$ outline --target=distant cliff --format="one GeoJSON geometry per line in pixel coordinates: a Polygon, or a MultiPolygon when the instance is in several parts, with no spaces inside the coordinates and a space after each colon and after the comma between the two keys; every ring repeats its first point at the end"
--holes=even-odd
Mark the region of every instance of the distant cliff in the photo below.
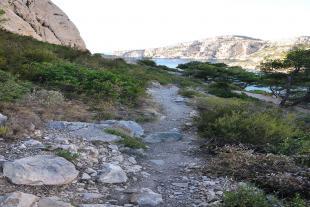
{"type": "Polygon", "coordinates": [[[78,30],[65,13],[49,0],[0,0],[0,8],[5,11],[4,17],[6,20],[3,24],[4,29],[14,33],[27,36],[31,36],[38,40],[60,45],[63,45],[77,48],[82,50],[86,50],[85,44],[78,30]]]}
{"type": "Polygon", "coordinates": [[[276,41],[274,42],[242,36],[220,36],[218,37],[210,38],[203,40],[178,44],[174,46],[150,49],[127,51],[118,51],[113,54],[125,58],[133,57],[138,58],[175,58],[199,60],[217,60],[229,63],[231,65],[238,65],[250,68],[254,68],[266,57],[281,57],[285,52],[298,45],[310,45],[310,37],[305,36],[286,41],[276,41]]]}

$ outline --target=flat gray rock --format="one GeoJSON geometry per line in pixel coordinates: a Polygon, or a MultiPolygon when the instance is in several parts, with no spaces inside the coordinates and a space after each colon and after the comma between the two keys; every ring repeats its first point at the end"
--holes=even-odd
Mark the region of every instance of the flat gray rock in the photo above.
{"type": "Polygon", "coordinates": [[[47,125],[47,128],[55,130],[63,131],[70,134],[72,136],[78,137],[93,142],[99,142],[108,143],[120,141],[122,139],[118,136],[112,135],[104,132],[104,128],[105,129],[109,127],[109,125],[103,124],[88,123],[78,122],[55,121],[50,121],[47,125]]]}
{"type": "Polygon", "coordinates": [[[52,197],[48,198],[44,198],[40,199],[38,203],[38,207],[74,207],[70,204],[62,201],[58,198],[56,197],[52,197]]]}
{"type": "Polygon", "coordinates": [[[0,206],[3,207],[33,207],[35,204],[39,199],[37,196],[31,194],[27,194],[20,192],[15,192],[13,193],[8,194],[1,196],[0,197],[0,206]]]}
{"type": "Polygon", "coordinates": [[[123,169],[119,166],[114,164],[109,163],[105,163],[102,168],[102,172],[99,177],[98,181],[104,183],[115,184],[119,183],[123,183],[127,182],[128,178],[126,174],[123,169]]]}
{"type": "Polygon", "coordinates": [[[118,206],[109,204],[80,204],[79,207],[120,207],[122,206],[118,206]]]}
{"type": "Polygon", "coordinates": [[[142,137],[144,134],[144,130],[141,125],[134,121],[128,121],[120,120],[122,121],[112,120],[108,120],[106,121],[102,121],[99,123],[109,125],[109,127],[117,127],[122,128],[129,132],[130,136],[137,137],[142,137]]]}
{"type": "Polygon", "coordinates": [[[63,158],[49,155],[36,155],[38,156],[29,157],[17,160],[13,162],[5,162],[3,166],[3,172],[4,176],[10,179],[14,184],[35,186],[40,185],[62,185],[71,183],[72,181],[76,179],[79,173],[75,168],[75,166],[70,162],[63,158]]]}
{"type": "Polygon", "coordinates": [[[178,141],[182,139],[183,137],[184,136],[180,133],[176,132],[160,132],[152,134],[151,134],[147,136],[144,140],[145,142],[150,143],[156,143],[165,142],[178,141]]]}
{"type": "Polygon", "coordinates": [[[158,206],[163,203],[162,195],[154,192],[151,190],[147,188],[142,188],[138,193],[134,194],[131,198],[131,202],[140,206],[141,207],[154,207],[158,206]]]}
{"type": "Polygon", "coordinates": [[[161,166],[165,164],[165,161],[163,160],[151,160],[149,161],[156,165],[161,166]]]}

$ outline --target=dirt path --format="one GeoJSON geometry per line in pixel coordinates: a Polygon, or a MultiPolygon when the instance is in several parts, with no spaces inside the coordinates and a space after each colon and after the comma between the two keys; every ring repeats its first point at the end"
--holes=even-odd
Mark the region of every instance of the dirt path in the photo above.
{"type": "Polygon", "coordinates": [[[189,130],[182,130],[184,124],[191,121],[191,114],[194,110],[191,106],[187,105],[185,99],[178,95],[178,88],[175,86],[159,86],[149,89],[149,93],[157,103],[161,105],[164,115],[160,121],[149,123],[143,125],[147,135],[160,132],[178,132],[183,135],[183,139],[179,140],[167,141],[152,144],[148,144],[150,148],[147,152],[147,156],[139,160],[142,166],[146,167],[147,171],[150,175],[139,182],[135,187],[138,188],[149,188],[156,192],[162,194],[164,202],[163,206],[175,207],[188,206],[205,206],[210,199],[216,196],[213,189],[205,186],[211,183],[214,186],[221,183],[221,179],[214,180],[200,175],[197,168],[203,165],[204,161],[198,156],[194,154],[199,146],[197,142],[197,137],[193,131],[189,130]]]}

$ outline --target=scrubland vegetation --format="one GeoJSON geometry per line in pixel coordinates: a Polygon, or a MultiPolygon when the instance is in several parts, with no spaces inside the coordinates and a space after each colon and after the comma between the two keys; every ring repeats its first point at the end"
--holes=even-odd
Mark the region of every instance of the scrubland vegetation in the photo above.
{"type": "MultiPolygon", "coordinates": [[[[237,180],[252,184],[241,187],[233,192],[225,192],[222,206],[245,206],[249,207],[276,206],[307,206],[306,200],[309,196],[310,184],[309,179],[310,141],[309,112],[300,113],[289,108],[282,108],[295,100],[307,109],[307,99],[309,77],[309,55],[307,50],[291,51],[284,62],[291,61],[290,63],[285,63],[275,60],[264,63],[264,67],[275,68],[289,68],[299,67],[298,72],[289,73],[265,71],[257,74],[245,71],[237,67],[230,67],[224,64],[217,64],[193,62],[178,66],[184,70],[187,77],[202,80],[206,83],[204,87],[205,92],[215,96],[208,96],[196,93],[189,89],[182,90],[181,94],[194,99],[199,113],[196,123],[199,135],[204,141],[204,149],[210,162],[205,168],[205,173],[220,176],[230,176],[237,180]],[[274,96],[277,88],[278,97],[282,99],[280,106],[256,100],[242,93],[235,93],[235,91],[241,91],[250,84],[271,86],[274,96]],[[286,86],[290,76],[294,76],[294,85],[286,86]],[[275,66],[275,62],[279,62],[279,67],[275,66]],[[295,91],[296,87],[303,87],[295,91]],[[252,183],[258,186],[253,188],[252,183]]],[[[255,93],[270,96],[270,95],[260,91],[255,93]]]]}
{"type": "MultiPolygon", "coordinates": [[[[309,175],[310,157],[310,127],[309,114],[300,114],[293,110],[258,101],[243,94],[238,94],[234,91],[241,91],[249,84],[272,85],[273,93],[283,99],[281,105],[309,104],[309,51],[290,52],[285,61],[274,60],[264,63],[265,73],[254,73],[248,72],[239,67],[229,67],[224,64],[217,64],[193,62],[178,66],[185,71],[183,76],[174,76],[169,68],[157,65],[152,60],[141,60],[135,65],[128,64],[122,59],[105,59],[99,56],[65,47],[40,42],[28,37],[19,36],[0,30],[0,111],[11,117],[7,125],[0,127],[0,137],[18,137],[33,129],[33,125],[40,128],[47,119],[81,121],[117,118],[117,113],[121,111],[128,113],[137,109],[143,104],[147,86],[150,81],[157,81],[162,84],[176,83],[181,87],[180,95],[195,99],[199,115],[195,122],[200,136],[204,142],[204,147],[210,164],[204,168],[205,173],[232,177],[237,180],[254,184],[258,187],[248,186],[241,187],[234,192],[224,193],[223,207],[258,207],[281,206],[304,207],[309,198],[310,186],[309,175]],[[277,69],[291,69],[292,73],[273,72],[277,69]],[[287,78],[291,85],[285,87],[287,78]],[[278,92],[285,90],[285,93],[278,92]]],[[[133,148],[147,148],[141,140],[114,129],[107,129],[107,133],[118,135],[123,138],[121,144],[133,148]]],[[[71,154],[66,151],[57,151],[56,154],[73,161],[79,155],[71,154]]],[[[139,120],[147,120],[142,115],[139,120]]],[[[127,117],[121,113],[122,118],[127,117]]]]}
{"type": "Polygon", "coordinates": [[[135,65],[127,64],[123,59],[104,59],[98,54],[93,55],[86,51],[79,51],[71,48],[40,42],[29,37],[24,37],[0,30],[0,101],[1,111],[11,117],[8,126],[11,136],[21,134],[31,127],[24,124],[26,118],[30,123],[40,126],[48,119],[56,119],[77,120],[84,121],[96,119],[109,119],[121,117],[124,118],[124,114],[119,115],[120,108],[126,108],[126,114],[135,113],[134,109],[139,108],[143,103],[143,97],[145,97],[145,91],[150,81],[157,81],[163,84],[175,83],[185,85],[192,84],[186,78],[176,77],[170,74],[164,69],[153,64],[139,64],[135,65]]]}

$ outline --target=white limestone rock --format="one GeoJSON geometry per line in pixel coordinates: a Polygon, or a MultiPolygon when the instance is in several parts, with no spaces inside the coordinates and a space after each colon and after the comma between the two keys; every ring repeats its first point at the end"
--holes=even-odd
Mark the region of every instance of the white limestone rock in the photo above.
{"type": "Polygon", "coordinates": [[[33,186],[44,185],[62,185],[71,183],[72,181],[76,179],[79,173],[75,168],[75,166],[64,158],[48,155],[38,155],[31,157],[24,158],[10,162],[5,162],[3,166],[3,173],[5,177],[9,178],[11,182],[15,184],[22,185],[29,185],[33,186]]]}
{"type": "Polygon", "coordinates": [[[16,33],[21,35],[30,36],[38,40],[48,42],[54,44],[63,45],[72,47],[77,48],[81,50],[86,50],[86,45],[81,37],[79,32],[75,25],[71,22],[67,15],[50,0],[41,0],[37,1],[31,0],[0,0],[0,6],[5,12],[4,18],[8,21],[3,22],[3,27],[7,30],[11,32],[16,33]]]}
{"type": "Polygon", "coordinates": [[[98,181],[104,183],[115,184],[119,183],[123,183],[127,182],[128,178],[126,174],[123,169],[119,166],[114,164],[109,163],[105,163],[102,168],[102,172],[99,177],[98,181]]]}
{"type": "Polygon", "coordinates": [[[0,206],[3,207],[34,207],[36,202],[40,199],[37,196],[20,192],[15,192],[1,196],[0,197],[0,206]]]}

